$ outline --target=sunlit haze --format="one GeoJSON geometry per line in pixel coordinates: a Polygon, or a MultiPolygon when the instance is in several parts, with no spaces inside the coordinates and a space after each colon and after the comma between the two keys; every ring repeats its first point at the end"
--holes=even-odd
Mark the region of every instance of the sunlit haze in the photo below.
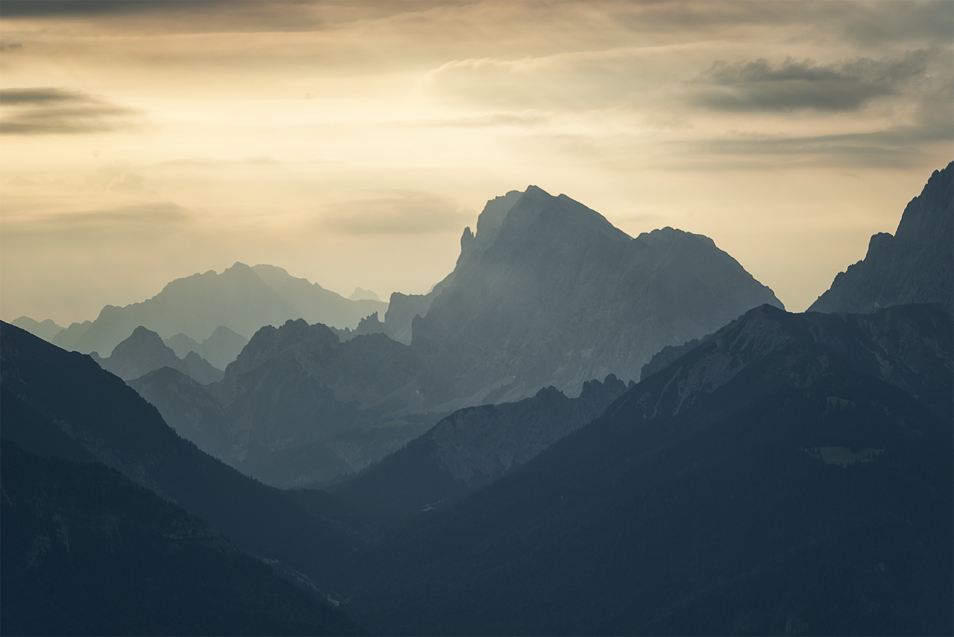
{"type": "Polygon", "coordinates": [[[666,226],[709,236],[794,311],[802,311],[827,289],[836,274],[864,256],[871,234],[894,231],[904,209],[934,171],[954,159],[954,5],[950,2],[705,2],[701,3],[599,2],[20,2],[5,0],[0,8],[0,316],[8,321],[22,315],[63,324],[95,318],[104,304],[125,305],[153,296],[171,279],[241,263],[270,263],[347,296],[359,285],[386,300],[391,292],[424,293],[453,268],[464,226],[472,228],[487,199],[532,185],[583,202],[632,236],[666,226]]]}

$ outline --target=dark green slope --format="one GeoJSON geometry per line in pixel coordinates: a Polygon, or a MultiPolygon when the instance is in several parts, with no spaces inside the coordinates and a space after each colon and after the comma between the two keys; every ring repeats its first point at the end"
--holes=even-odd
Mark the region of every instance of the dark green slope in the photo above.
{"type": "Polygon", "coordinates": [[[954,609],[952,422],[949,408],[929,406],[908,391],[930,396],[933,387],[952,388],[951,322],[938,307],[906,306],[868,316],[792,315],[764,305],[735,320],[669,367],[632,388],[593,423],[560,441],[521,469],[446,512],[437,512],[379,543],[366,556],[348,612],[372,630],[398,634],[951,634],[954,609]]]}
{"type": "Polygon", "coordinates": [[[79,464],[62,460],[40,459],[8,441],[2,445],[2,477],[0,567],[0,631],[4,634],[56,634],[119,635],[142,634],[267,635],[362,634],[361,630],[340,613],[275,575],[269,566],[239,551],[206,523],[98,463],[79,464]]]}
{"type": "Polygon", "coordinates": [[[295,494],[268,487],[241,474],[179,437],[162,419],[157,411],[119,378],[101,369],[89,356],[64,351],[6,323],[0,324],[0,416],[2,437],[41,457],[64,457],[76,460],[94,458],[164,497],[211,524],[237,546],[258,556],[279,561],[286,567],[303,572],[323,588],[331,588],[348,569],[348,559],[356,543],[350,531],[348,513],[325,494],[314,493],[306,510],[295,494]]]}

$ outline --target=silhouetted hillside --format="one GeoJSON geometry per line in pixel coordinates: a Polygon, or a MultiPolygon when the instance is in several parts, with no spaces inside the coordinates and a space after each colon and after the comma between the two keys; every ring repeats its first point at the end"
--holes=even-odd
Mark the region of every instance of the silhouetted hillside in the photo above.
{"type": "Polygon", "coordinates": [[[316,491],[308,495],[306,508],[298,496],[266,486],[237,472],[177,435],[162,419],[156,409],[116,376],[100,368],[89,356],[62,350],[6,323],[0,323],[0,419],[3,423],[0,436],[41,457],[55,456],[78,460],[92,457],[208,522],[240,548],[261,557],[279,561],[284,567],[303,572],[323,588],[340,579],[353,547],[353,536],[343,521],[349,514],[329,497],[316,491]]]}
{"type": "Polygon", "coordinates": [[[150,634],[259,635],[363,634],[361,630],[336,610],[276,576],[269,566],[241,552],[204,522],[104,466],[38,458],[6,440],[2,443],[2,493],[0,523],[3,538],[0,562],[0,630],[6,635],[45,635],[68,634],[111,635],[150,634]]]}
{"type": "Polygon", "coordinates": [[[448,510],[433,512],[372,548],[358,573],[349,612],[372,629],[397,634],[950,634],[954,609],[954,469],[952,465],[952,324],[946,312],[933,306],[902,306],[867,315],[791,314],[763,305],[726,326],[668,367],[626,392],[598,420],[561,440],[513,473],[448,510]]]}
{"type": "Polygon", "coordinates": [[[626,390],[626,385],[612,375],[603,382],[596,380],[585,383],[580,398],[569,398],[551,386],[541,390],[533,397],[518,402],[467,408],[448,416],[424,434],[372,467],[365,473],[336,487],[332,491],[352,505],[363,510],[389,514],[410,513],[444,506],[501,478],[537,455],[556,441],[600,415],[604,409],[626,390]]]}

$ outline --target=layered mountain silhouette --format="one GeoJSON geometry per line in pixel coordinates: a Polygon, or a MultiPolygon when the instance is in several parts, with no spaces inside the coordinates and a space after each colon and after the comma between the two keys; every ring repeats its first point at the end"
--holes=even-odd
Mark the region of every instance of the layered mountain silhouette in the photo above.
{"type": "Polygon", "coordinates": [[[363,317],[376,312],[385,312],[387,304],[373,300],[350,300],[301,278],[292,277],[283,269],[268,265],[249,266],[237,263],[220,274],[211,271],[172,281],[157,295],[148,300],[123,307],[105,306],[96,321],[74,324],[56,334],[51,342],[65,349],[87,353],[96,351],[104,356],[109,355],[117,344],[130,336],[136,327],[143,326],[166,338],[182,334],[201,343],[222,326],[248,339],[263,325],[281,325],[286,321],[300,318],[312,323],[319,322],[340,328],[354,328],[363,317]]]}
{"type": "Polygon", "coordinates": [[[218,326],[209,337],[200,343],[182,332],[163,340],[165,344],[171,348],[179,358],[185,358],[189,352],[194,352],[218,369],[223,370],[235,359],[247,343],[248,339],[224,326],[218,326]]]}
{"type": "Polygon", "coordinates": [[[479,218],[477,236],[465,230],[460,258],[449,282],[430,304],[425,315],[414,320],[412,346],[429,370],[426,387],[434,401],[462,399],[469,405],[525,398],[548,384],[575,396],[585,381],[612,373],[623,379],[638,379],[642,365],[665,345],[677,345],[709,333],[753,307],[766,303],[782,307],[772,291],[758,282],[708,238],[668,228],[641,235],[635,239],[618,230],[596,212],[564,195],[555,197],[532,185],[523,193],[513,193],[491,202],[479,218]]]}
{"type": "Polygon", "coordinates": [[[395,634],[444,634],[465,631],[476,634],[626,634],[713,633],[942,634],[952,631],[954,564],[954,468],[952,464],[952,327],[949,315],[937,306],[899,306],[868,315],[790,314],[766,304],[727,325],[670,365],[627,391],[594,422],[559,441],[507,477],[445,511],[433,512],[369,550],[349,612],[367,627],[395,634]]]}
{"type": "MultiPolygon", "coordinates": [[[[477,223],[477,236],[465,229],[456,268],[425,296],[393,295],[383,323],[375,312],[352,329],[334,330],[302,320],[260,330],[225,372],[225,379],[202,390],[169,372],[134,383],[177,431],[237,468],[272,485],[287,487],[320,483],[360,469],[396,450],[447,415],[463,407],[521,400],[551,385],[568,396],[577,396],[586,382],[612,374],[624,380],[637,379],[643,365],[659,349],[705,335],[759,303],[780,304],[772,293],[705,237],[666,228],[632,239],[592,210],[564,196],[553,197],[533,186],[523,193],[514,191],[488,202],[477,223]],[[228,434],[210,441],[210,431],[228,434]]],[[[535,454],[543,446],[526,441],[535,454]]]]}
{"type": "Polygon", "coordinates": [[[12,321],[12,324],[33,334],[47,341],[51,341],[58,334],[65,329],[49,319],[39,322],[26,316],[22,316],[12,321]]]}
{"type": "Polygon", "coordinates": [[[341,580],[354,545],[353,535],[347,528],[348,512],[318,491],[291,493],[269,487],[239,473],[180,437],[163,421],[158,411],[116,376],[100,368],[88,355],[65,351],[7,323],[0,323],[0,436],[35,455],[78,461],[98,461],[209,523],[238,547],[305,579],[325,591],[341,580]]]}
{"type": "Polygon", "coordinates": [[[596,418],[603,410],[626,390],[626,385],[614,376],[609,376],[602,382],[597,380],[586,382],[579,398],[569,398],[552,386],[541,390],[533,397],[514,403],[465,408],[443,419],[431,429],[359,476],[340,485],[334,492],[357,509],[380,514],[397,514],[429,510],[446,505],[503,477],[537,455],[552,443],[596,418]]]}
{"type": "Polygon", "coordinates": [[[866,258],[836,276],[830,288],[814,302],[808,311],[831,312],[873,312],[880,308],[909,303],[938,303],[954,314],[954,162],[942,170],[934,172],[919,196],[914,198],[905,209],[895,234],[881,233],[871,236],[866,258]]]}
{"type": "Polygon", "coordinates": [[[8,440],[1,444],[3,497],[0,501],[2,536],[0,628],[4,634],[178,634],[232,635],[291,634],[362,634],[361,629],[323,602],[307,595],[273,573],[271,567],[238,550],[208,524],[100,464],[43,459],[25,452],[8,440]]]}
{"type": "Polygon", "coordinates": [[[132,386],[158,408],[167,422],[182,435],[237,468],[270,484],[286,487],[327,481],[342,473],[353,472],[396,450],[434,424],[438,415],[429,415],[417,381],[422,367],[411,349],[381,334],[359,335],[343,343],[332,329],[320,324],[310,325],[302,320],[288,322],[279,328],[265,327],[257,332],[220,381],[205,387],[184,375],[161,369],[133,382],[132,386]]]}
{"type": "Polygon", "coordinates": [[[189,351],[183,358],[179,358],[173,350],[165,344],[158,334],[140,326],[136,328],[130,336],[115,347],[111,356],[104,358],[100,357],[97,352],[92,352],[91,356],[101,367],[127,381],[138,378],[160,368],[169,367],[182,372],[200,384],[205,385],[222,379],[223,371],[216,368],[193,351],[189,351]]]}

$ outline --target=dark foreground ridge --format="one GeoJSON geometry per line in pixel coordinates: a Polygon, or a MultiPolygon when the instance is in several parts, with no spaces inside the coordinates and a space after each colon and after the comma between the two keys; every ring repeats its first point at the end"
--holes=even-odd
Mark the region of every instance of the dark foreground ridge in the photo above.
{"type": "Polygon", "coordinates": [[[373,631],[416,634],[950,634],[954,609],[952,422],[952,325],[947,312],[932,306],[900,306],[869,315],[790,314],[765,305],[734,321],[665,369],[632,388],[593,423],[563,439],[511,475],[444,512],[435,512],[370,549],[357,576],[349,613],[373,631]]]}
{"type": "Polygon", "coordinates": [[[270,566],[240,551],[207,524],[101,464],[38,458],[6,440],[1,446],[2,492],[0,523],[3,538],[0,577],[3,594],[0,630],[6,635],[72,635],[193,634],[220,635],[353,635],[365,633],[343,615],[274,574],[270,566]]]}

